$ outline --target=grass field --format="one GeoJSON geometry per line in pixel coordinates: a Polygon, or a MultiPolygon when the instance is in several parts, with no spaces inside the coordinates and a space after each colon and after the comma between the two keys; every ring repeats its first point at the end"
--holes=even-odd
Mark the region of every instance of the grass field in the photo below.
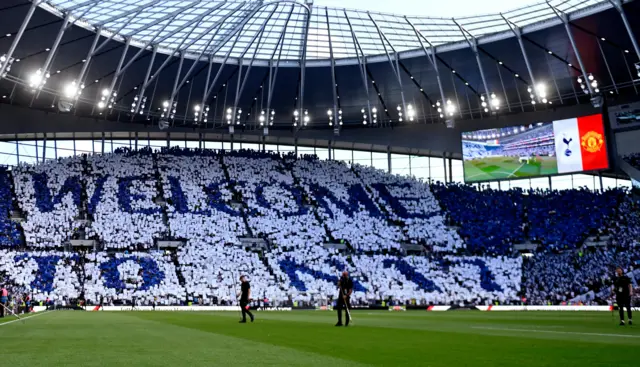
{"type": "Polygon", "coordinates": [[[365,365],[410,366],[637,366],[640,356],[640,328],[617,326],[609,313],[550,312],[490,313],[467,311],[432,313],[418,311],[401,313],[354,311],[355,324],[347,328],[334,327],[335,316],[334,312],[280,312],[258,313],[254,324],[237,324],[237,313],[172,312],[97,312],[60,311],[38,314],[25,321],[1,325],[10,319],[0,320],[0,360],[3,366],[194,366],[238,366],[360,366],[365,365]]]}
{"type": "Polygon", "coordinates": [[[532,164],[524,162],[520,162],[518,157],[486,157],[477,159],[469,160],[464,160],[464,173],[466,182],[529,177],[543,175],[552,175],[558,173],[556,157],[542,157],[538,158],[538,163],[532,164]]]}

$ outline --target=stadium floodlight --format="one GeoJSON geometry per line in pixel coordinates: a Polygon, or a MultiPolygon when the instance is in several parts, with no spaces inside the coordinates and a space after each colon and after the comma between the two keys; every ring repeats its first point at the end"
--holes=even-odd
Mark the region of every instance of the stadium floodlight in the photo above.
{"type": "Polygon", "coordinates": [[[105,105],[106,104],[102,101],[99,101],[97,105],[98,109],[104,109],[105,105]]]}
{"type": "Polygon", "coordinates": [[[161,118],[170,117],[172,120],[175,116],[175,115],[177,108],[177,101],[173,101],[171,105],[170,106],[170,101],[164,101],[163,104],[163,113],[161,114],[161,118]]]}
{"type": "Polygon", "coordinates": [[[199,105],[195,105],[194,108],[194,110],[196,113],[200,111],[201,110],[201,106],[199,105]]]}
{"type": "Polygon", "coordinates": [[[638,77],[640,78],[640,62],[638,62],[634,64],[635,69],[638,77]]]}
{"type": "Polygon", "coordinates": [[[484,95],[480,95],[481,101],[481,106],[483,107],[484,111],[485,112],[489,112],[489,110],[495,111],[499,110],[500,106],[500,101],[498,97],[497,97],[495,93],[491,93],[488,98],[484,95]]]}
{"type": "Polygon", "coordinates": [[[447,100],[446,103],[446,112],[449,117],[452,117],[456,111],[456,107],[454,103],[450,100],[447,100]]]}
{"type": "Polygon", "coordinates": [[[406,114],[409,119],[409,121],[413,121],[415,116],[415,111],[412,105],[410,104],[408,104],[406,114]]]}
{"type": "Polygon", "coordinates": [[[238,125],[240,124],[241,120],[242,109],[234,107],[235,110],[236,108],[236,113],[235,124],[238,125]]]}
{"type": "Polygon", "coordinates": [[[4,67],[5,65],[5,69],[1,77],[6,77],[8,73],[11,69],[11,67],[15,59],[11,57],[9,57],[5,54],[3,54],[0,58],[0,68],[4,67]]]}
{"type": "Polygon", "coordinates": [[[80,94],[80,90],[76,84],[76,82],[75,81],[65,85],[63,92],[65,97],[71,99],[75,98],[80,94]]]}
{"type": "Polygon", "coordinates": [[[531,100],[531,104],[534,105],[539,102],[542,103],[551,103],[548,99],[547,88],[547,84],[541,82],[532,87],[530,86],[526,89],[529,93],[531,100]]]}
{"type": "Polygon", "coordinates": [[[578,83],[585,94],[590,94],[591,92],[587,84],[585,83],[589,83],[589,84],[592,88],[593,93],[599,95],[600,91],[598,87],[598,82],[594,75],[592,73],[588,73],[587,76],[587,80],[585,80],[581,77],[578,77],[577,80],[578,83]]]}
{"type": "Polygon", "coordinates": [[[500,107],[501,102],[499,98],[493,93],[490,96],[491,109],[498,110],[500,107]]]}
{"type": "Polygon", "coordinates": [[[49,73],[44,74],[42,70],[38,68],[38,70],[34,72],[30,75],[28,79],[29,81],[29,85],[33,90],[40,89],[46,84],[47,79],[51,77],[49,73]]]}

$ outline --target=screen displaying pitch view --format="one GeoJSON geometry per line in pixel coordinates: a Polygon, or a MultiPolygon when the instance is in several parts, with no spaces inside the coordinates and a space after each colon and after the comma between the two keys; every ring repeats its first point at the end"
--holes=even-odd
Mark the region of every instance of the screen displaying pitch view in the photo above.
{"type": "Polygon", "coordinates": [[[466,132],[462,134],[462,148],[465,182],[472,182],[535,177],[595,170],[608,168],[608,161],[602,115],[596,115],[512,127],[466,132]]]}

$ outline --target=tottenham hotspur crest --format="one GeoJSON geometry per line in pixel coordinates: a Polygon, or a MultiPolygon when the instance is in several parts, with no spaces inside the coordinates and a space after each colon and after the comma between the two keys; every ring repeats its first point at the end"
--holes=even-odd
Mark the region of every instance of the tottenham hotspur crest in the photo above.
{"type": "Polygon", "coordinates": [[[570,149],[570,143],[572,142],[572,138],[567,138],[566,134],[564,134],[563,137],[563,141],[566,146],[566,148],[564,152],[565,156],[569,157],[570,155],[571,157],[572,152],[570,149]]]}

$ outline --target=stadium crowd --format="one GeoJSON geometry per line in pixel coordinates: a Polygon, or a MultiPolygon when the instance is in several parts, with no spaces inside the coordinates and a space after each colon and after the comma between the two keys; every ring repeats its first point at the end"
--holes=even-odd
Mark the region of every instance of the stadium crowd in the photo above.
{"type": "Polygon", "coordinates": [[[303,156],[242,150],[233,152],[171,148],[158,151],[120,149],[112,154],[64,158],[33,166],[21,164],[12,171],[0,171],[1,256],[0,273],[8,282],[31,291],[35,300],[85,297],[91,304],[100,302],[178,304],[195,298],[203,304],[235,304],[238,276],[249,273],[255,297],[280,302],[305,302],[335,296],[335,285],[341,270],[351,270],[355,280],[354,302],[367,303],[389,300],[395,303],[444,304],[483,304],[519,302],[522,296],[533,302],[562,302],[593,289],[610,275],[609,266],[614,263],[630,268],[638,258],[637,250],[619,251],[637,245],[640,226],[639,204],[623,191],[592,192],[585,189],[558,191],[490,190],[455,184],[427,183],[408,177],[390,175],[372,168],[303,156]],[[60,251],[70,239],[80,236],[95,240],[105,251],[82,253],[60,251]],[[587,252],[575,260],[581,245],[591,236],[608,238],[610,249],[587,252]],[[527,243],[539,245],[534,257],[523,262],[513,245],[527,243]],[[21,226],[8,219],[15,199],[25,218],[21,226]],[[261,240],[264,245],[259,254],[243,248],[245,238],[261,240]],[[177,250],[155,251],[158,240],[181,241],[177,250]],[[425,249],[429,255],[405,255],[406,245],[425,249]],[[347,251],[339,251],[330,244],[341,244],[347,251]],[[580,268],[569,276],[565,272],[580,268]]]}
{"type": "Polygon", "coordinates": [[[620,266],[629,274],[636,268],[640,257],[640,248],[635,247],[626,249],[608,248],[588,249],[584,251],[571,251],[560,253],[547,253],[543,255],[536,255],[524,261],[523,269],[525,297],[529,304],[559,304],[591,291],[595,294],[603,293],[607,298],[590,300],[599,303],[605,303],[611,295],[610,286],[616,266],[620,266]]]}

